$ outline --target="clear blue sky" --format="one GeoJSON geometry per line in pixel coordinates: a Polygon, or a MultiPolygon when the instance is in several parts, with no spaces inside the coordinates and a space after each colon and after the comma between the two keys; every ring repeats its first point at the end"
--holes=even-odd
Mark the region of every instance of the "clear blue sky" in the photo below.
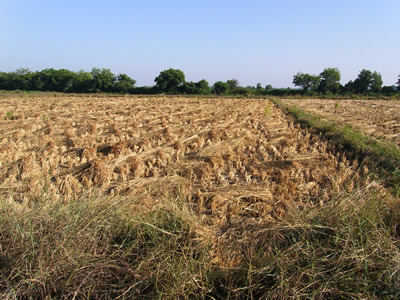
{"type": "Polygon", "coordinates": [[[171,67],[183,70],[188,81],[208,80],[211,84],[218,80],[238,79],[241,85],[271,84],[275,87],[292,86],[293,75],[298,72],[318,74],[326,67],[338,67],[342,74],[342,84],[357,77],[360,70],[364,68],[381,72],[385,85],[394,85],[400,72],[400,0],[247,0],[143,0],[139,1],[115,0],[0,0],[0,71],[13,71],[21,66],[35,70],[47,68],[65,68],[76,71],[82,69],[90,72],[92,67],[109,68],[115,73],[126,73],[137,81],[137,85],[153,85],[155,77],[163,70],[171,67]]]}

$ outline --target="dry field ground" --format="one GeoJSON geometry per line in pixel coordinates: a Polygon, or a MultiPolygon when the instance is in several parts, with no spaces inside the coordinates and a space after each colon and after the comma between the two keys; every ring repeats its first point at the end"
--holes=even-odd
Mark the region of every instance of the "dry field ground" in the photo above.
{"type": "MultiPolygon", "coordinates": [[[[46,202],[67,204],[83,198],[118,198],[130,205],[124,207],[133,215],[145,211],[150,212],[162,209],[178,212],[195,233],[196,241],[209,244],[210,263],[222,268],[235,268],[246,262],[248,256],[243,249],[256,249],[259,242],[274,225],[283,220],[290,211],[300,212],[327,205],[344,195],[353,195],[362,202],[371,189],[383,197],[390,197],[380,185],[366,176],[368,168],[359,166],[357,161],[348,161],[342,153],[333,153],[327,143],[298,126],[280,110],[267,100],[253,99],[210,99],[155,97],[63,97],[38,98],[20,97],[7,97],[0,100],[0,197],[9,203],[27,207],[46,202]]],[[[341,102],[338,113],[331,116],[345,118],[354,109],[351,102],[341,102]]],[[[367,102],[360,110],[369,110],[365,107],[392,105],[382,110],[382,116],[396,105],[389,102],[367,102]]],[[[333,110],[333,103],[325,100],[314,105],[319,112],[333,110]]],[[[393,131],[395,127],[386,117],[381,117],[382,126],[389,123],[393,131]]],[[[371,119],[379,116],[369,111],[368,115],[371,119]]],[[[301,99],[297,104],[309,103],[301,99]]],[[[391,116],[390,121],[398,120],[391,116]]]]}
{"type": "Polygon", "coordinates": [[[294,105],[308,112],[326,117],[328,119],[350,125],[368,135],[378,138],[382,138],[392,142],[400,147],[400,101],[370,100],[352,100],[298,99],[288,99],[283,101],[290,105],[294,105]]]}
{"type": "Polygon", "coordinates": [[[0,114],[6,117],[12,112],[12,120],[2,120],[0,130],[0,191],[3,196],[22,203],[43,199],[51,201],[71,201],[80,197],[93,196],[122,196],[134,199],[150,209],[162,204],[164,199],[178,193],[187,199],[204,224],[213,228],[229,225],[229,229],[271,222],[283,216],[290,206],[304,206],[321,205],[341,190],[351,192],[355,186],[368,184],[358,180],[357,163],[348,161],[340,154],[336,156],[327,149],[327,144],[294,126],[292,121],[270,103],[264,100],[195,99],[175,98],[87,98],[60,97],[35,99],[17,98],[2,99],[0,114]]]}

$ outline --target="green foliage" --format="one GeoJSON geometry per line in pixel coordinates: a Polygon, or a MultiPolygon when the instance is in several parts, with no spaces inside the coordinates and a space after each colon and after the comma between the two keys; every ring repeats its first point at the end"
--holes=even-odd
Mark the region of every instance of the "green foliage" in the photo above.
{"type": "Polygon", "coordinates": [[[220,95],[227,94],[230,89],[229,85],[226,82],[218,81],[216,82],[215,82],[212,89],[215,94],[220,95]]]}
{"type": "Polygon", "coordinates": [[[179,88],[183,86],[185,82],[185,77],[184,73],[180,70],[178,69],[174,69],[170,68],[170,69],[162,71],[155,79],[156,85],[159,91],[169,93],[177,93],[179,88]]]}
{"type": "Polygon", "coordinates": [[[361,70],[358,76],[354,81],[354,82],[348,85],[348,89],[352,89],[354,93],[363,94],[374,93],[378,93],[381,91],[383,82],[382,78],[380,73],[378,73],[375,71],[373,72],[369,70],[365,69],[361,70]]]}
{"type": "Polygon", "coordinates": [[[383,83],[383,82],[381,74],[375,71],[372,74],[372,79],[370,87],[370,91],[373,93],[377,93],[381,92],[382,87],[383,83]]]}
{"type": "Polygon", "coordinates": [[[391,85],[393,86],[383,86],[381,90],[381,93],[385,95],[391,96],[396,94],[397,90],[395,85],[391,85]]]}
{"type": "Polygon", "coordinates": [[[269,104],[266,104],[265,108],[264,109],[264,116],[269,116],[271,113],[271,108],[269,104]]]}
{"type": "Polygon", "coordinates": [[[109,92],[113,91],[114,83],[116,82],[116,78],[114,74],[112,73],[110,69],[105,69],[93,68],[91,72],[92,78],[92,85],[93,91],[98,92],[109,92]]]}
{"type": "Polygon", "coordinates": [[[320,82],[320,78],[319,76],[302,73],[298,72],[293,78],[293,84],[302,88],[304,93],[312,92],[316,91],[318,87],[320,82]]]}
{"type": "Polygon", "coordinates": [[[63,92],[67,92],[72,86],[73,79],[75,75],[75,73],[71,71],[64,69],[57,70],[50,68],[52,69],[45,69],[39,72],[31,74],[31,88],[34,90],[50,91],[63,92]]]}
{"type": "Polygon", "coordinates": [[[122,94],[127,93],[128,93],[134,88],[134,84],[137,82],[128,76],[129,75],[123,74],[119,74],[116,79],[116,81],[114,87],[115,92],[122,93],[122,94]]]}
{"type": "Polygon", "coordinates": [[[147,86],[144,86],[140,87],[135,87],[131,89],[131,93],[134,94],[150,95],[157,94],[159,92],[155,86],[150,86],[152,87],[147,86]]]}
{"type": "Polygon", "coordinates": [[[265,91],[261,84],[262,83],[257,83],[256,88],[256,94],[259,95],[263,94],[265,91]]]}
{"type": "Polygon", "coordinates": [[[375,71],[374,72],[363,69],[354,81],[350,80],[344,87],[340,83],[340,77],[341,79],[340,71],[336,68],[326,68],[320,74],[317,79],[317,76],[303,73],[297,73],[293,79],[293,84],[302,88],[304,94],[314,94],[317,90],[320,96],[330,96],[341,94],[351,95],[358,94],[369,95],[367,94],[376,95],[382,93],[389,95],[393,95],[393,92],[390,87],[386,87],[383,91],[382,88],[383,82],[381,74],[375,71]]]}
{"type": "Polygon", "coordinates": [[[136,81],[125,74],[120,74],[116,77],[109,69],[103,69],[93,68],[91,72],[86,72],[82,70],[77,72],[73,72],[65,69],[55,70],[57,69],[45,69],[41,71],[34,72],[30,72],[29,69],[20,68],[14,72],[6,73],[0,71],[0,89],[11,90],[31,90],[42,91],[65,92],[83,93],[94,92],[107,92],[128,93],[133,87],[136,81]]]}
{"type": "Polygon", "coordinates": [[[208,81],[207,81],[204,79],[203,79],[196,83],[196,86],[198,94],[209,94],[211,91],[208,81]]]}
{"type": "Polygon", "coordinates": [[[345,93],[350,94],[351,94],[355,92],[355,88],[354,81],[351,80],[349,81],[344,85],[343,89],[345,93]]]}
{"type": "Polygon", "coordinates": [[[27,69],[20,68],[14,72],[7,73],[3,72],[0,73],[0,87],[1,89],[10,90],[24,90],[31,89],[31,81],[32,73],[27,69]]]}
{"type": "Polygon", "coordinates": [[[77,72],[76,72],[74,77],[72,80],[72,85],[69,91],[72,92],[79,93],[83,93],[92,91],[92,86],[93,78],[91,73],[81,70],[77,72]]]}
{"type": "Polygon", "coordinates": [[[400,91],[400,74],[398,77],[397,86],[397,90],[400,91]]]}
{"type": "Polygon", "coordinates": [[[226,83],[227,83],[229,87],[229,91],[232,92],[234,92],[239,86],[239,81],[236,79],[229,79],[231,80],[227,80],[226,83]]]}
{"type": "Polygon", "coordinates": [[[337,93],[339,92],[341,87],[340,80],[341,77],[340,72],[337,68],[326,68],[320,75],[320,82],[318,87],[318,91],[324,94],[333,93],[337,93]]]}
{"type": "Polygon", "coordinates": [[[265,86],[265,92],[271,92],[273,89],[272,85],[270,84],[269,84],[265,86]]]}
{"type": "Polygon", "coordinates": [[[241,87],[237,79],[231,79],[222,84],[218,81],[217,86],[210,87],[207,81],[203,79],[198,82],[186,82],[184,73],[177,69],[169,69],[161,72],[155,79],[156,85],[152,87],[135,87],[136,81],[125,74],[120,74],[116,76],[108,69],[93,68],[91,72],[80,71],[75,72],[64,69],[45,69],[41,71],[32,72],[25,68],[20,68],[13,72],[0,72],[0,90],[41,91],[48,91],[74,93],[84,93],[101,92],[126,94],[130,93],[135,94],[179,93],[188,94],[208,94],[212,92],[221,95],[240,95],[244,96],[255,95],[290,96],[306,96],[333,97],[340,94],[347,97],[354,97],[353,94],[373,95],[378,96],[383,94],[389,96],[396,97],[397,92],[400,92],[400,74],[397,83],[397,90],[389,86],[382,88],[382,79],[381,74],[367,70],[362,70],[356,80],[349,81],[343,88],[340,83],[340,71],[336,68],[326,68],[317,76],[299,72],[293,76],[293,84],[303,90],[288,88],[273,88],[270,84],[263,88],[259,82],[256,86],[241,87]]]}
{"type": "Polygon", "coordinates": [[[208,94],[212,91],[211,90],[207,81],[203,79],[203,80],[200,81],[196,83],[191,81],[189,82],[185,82],[182,88],[183,93],[188,94],[204,94],[202,95],[208,94]]]}
{"type": "Polygon", "coordinates": [[[13,115],[13,111],[7,111],[4,116],[3,118],[6,120],[14,120],[15,118],[14,113],[13,115]]]}

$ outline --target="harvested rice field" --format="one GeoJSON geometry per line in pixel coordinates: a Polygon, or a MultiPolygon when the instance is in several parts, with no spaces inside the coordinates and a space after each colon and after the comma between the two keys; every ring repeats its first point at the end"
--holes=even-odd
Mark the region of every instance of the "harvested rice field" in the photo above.
{"type": "Polygon", "coordinates": [[[270,221],[284,213],[288,205],[304,205],[319,204],[329,200],[330,196],[341,189],[352,190],[357,182],[357,163],[347,161],[342,155],[329,152],[325,142],[294,126],[292,121],[266,100],[195,99],[175,98],[69,98],[31,99],[18,98],[3,100],[1,115],[5,116],[0,128],[0,185],[2,196],[12,197],[15,201],[24,202],[44,196],[52,201],[71,201],[83,196],[119,195],[132,197],[152,206],[177,188],[190,199],[201,217],[210,225],[248,221],[270,221]]]}
{"type": "MultiPolygon", "coordinates": [[[[364,287],[365,261],[358,254],[361,248],[350,249],[349,236],[365,240],[363,234],[358,234],[359,215],[377,218],[376,207],[387,213],[386,203],[394,203],[392,195],[376,181],[370,178],[368,168],[338,152],[319,136],[310,134],[266,99],[245,99],[160,97],[58,96],[54,97],[4,97],[0,101],[0,194],[2,215],[13,217],[1,219],[3,228],[8,228],[0,238],[0,259],[12,261],[0,284],[0,295],[8,297],[12,291],[18,298],[29,295],[44,296],[112,297],[167,296],[210,298],[273,297],[315,295],[315,290],[324,287],[318,295],[343,295],[330,275],[317,277],[336,268],[334,280],[347,282],[348,278],[357,278],[357,286],[364,287]],[[377,199],[385,205],[369,208],[370,199],[377,199]]],[[[371,282],[378,282],[385,290],[398,277],[388,277],[397,267],[398,249],[376,232],[370,243],[386,243],[370,247],[375,270],[390,270],[387,277],[378,271],[370,274],[371,282]],[[378,254],[374,247],[382,247],[378,254]]],[[[375,289],[366,289],[364,295],[373,295],[375,289]]]]}
{"type": "Polygon", "coordinates": [[[372,137],[379,138],[392,142],[400,147],[400,101],[376,100],[336,100],[314,99],[287,99],[283,102],[289,105],[294,105],[310,113],[316,114],[337,122],[349,125],[372,137]]]}
{"type": "Polygon", "coordinates": [[[236,224],[248,224],[269,223],[283,216],[290,206],[303,206],[322,205],[341,189],[350,192],[357,186],[368,184],[358,180],[357,162],[347,161],[344,155],[330,152],[326,143],[295,126],[291,120],[266,100],[158,98],[80,98],[66,97],[34,99],[14,98],[2,100],[2,114],[6,120],[1,121],[0,136],[0,191],[3,196],[22,203],[44,198],[50,201],[72,201],[80,197],[121,196],[135,199],[150,209],[177,192],[187,199],[198,216],[208,226],[215,227],[236,224]],[[7,118],[11,111],[14,118],[7,118]]]}

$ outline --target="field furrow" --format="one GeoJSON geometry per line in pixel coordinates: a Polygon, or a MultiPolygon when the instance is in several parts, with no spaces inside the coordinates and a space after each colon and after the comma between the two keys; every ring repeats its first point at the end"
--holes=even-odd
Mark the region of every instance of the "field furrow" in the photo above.
{"type": "Polygon", "coordinates": [[[330,120],[351,126],[370,136],[389,141],[400,147],[400,101],[376,100],[348,100],[304,99],[286,99],[283,102],[289,105],[295,105],[307,112],[319,115],[330,120]]]}

